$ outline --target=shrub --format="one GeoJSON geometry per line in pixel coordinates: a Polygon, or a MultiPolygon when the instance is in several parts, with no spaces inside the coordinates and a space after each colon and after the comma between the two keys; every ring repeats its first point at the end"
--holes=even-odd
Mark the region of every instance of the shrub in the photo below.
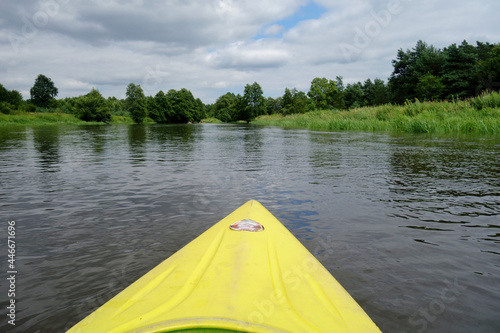
{"type": "Polygon", "coordinates": [[[77,117],[84,121],[109,122],[111,121],[111,112],[106,99],[102,96],[98,90],[92,89],[87,95],[79,97],[76,103],[76,113],[77,117]]]}
{"type": "Polygon", "coordinates": [[[15,107],[9,103],[5,102],[0,102],[0,113],[6,114],[10,114],[14,112],[15,111],[15,107]]]}
{"type": "Polygon", "coordinates": [[[36,110],[37,109],[35,105],[31,104],[26,104],[25,108],[25,112],[32,113],[34,113],[36,110]]]}

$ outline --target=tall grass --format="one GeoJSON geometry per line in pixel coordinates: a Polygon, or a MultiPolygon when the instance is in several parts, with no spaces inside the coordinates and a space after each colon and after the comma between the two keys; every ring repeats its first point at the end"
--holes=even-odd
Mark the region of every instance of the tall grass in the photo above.
{"type": "Polygon", "coordinates": [[[279,126],[290,128],[302,128],[315,130],[338,131],[342,130],[365,131],[374,131],[441,134],[446,135],[472,134],[489,135],[500,134],[500,94],[495,93],[481,96],[471,100],[461,101],[426,102],[414,101],[408,101],[403,105],[394,105],[388,104],[375,107],[366,107],[345,111],[330,111],[320,110],[307,113],[287,116],[278,115],[262,116],[255,120],[253,124],[279,126]],[[479,109],[477,105],[483,105],[479,109]]]}
{"type": "MultiPolygon", "coordinates": [[[[71,124],[75,125],[94,124],[104,124],[97,122],[86,122],[79,119],[72,114],[58,113],[21,113],[4,115],[0,113],[0,126],[6,126],[25,125],[29,126],[34,125],[71,124]]],[[[130,117],[120,116],[112,116],[112,123],[119,124],[132,124],[133,122],[130,117]]]]}
{"type": "Polygon", "coordinates": [[[484,93],[480,96],[471,99],[470,102],[472,106],[478,110],[482,110],[484,108],[500,108],[500,93],[498,92],[494,92],[486,94],[484,93]]]}

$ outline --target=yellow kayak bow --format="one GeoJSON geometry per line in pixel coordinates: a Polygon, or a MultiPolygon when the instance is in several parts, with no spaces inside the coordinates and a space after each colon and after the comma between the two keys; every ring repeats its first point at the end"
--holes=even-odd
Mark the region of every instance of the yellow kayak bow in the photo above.
{"type": "Polygon", "coordinates": [[[257,332],[261,333],[282,332],[294,333],[299,332],[381,332],[357,303],[309,251],[261,204],[252,200],[242,206],[149,272],[69,330],[68,333],[96,333],[100,332],[115,333],[129,332],[140,333],[179,332],[257,332]]]}

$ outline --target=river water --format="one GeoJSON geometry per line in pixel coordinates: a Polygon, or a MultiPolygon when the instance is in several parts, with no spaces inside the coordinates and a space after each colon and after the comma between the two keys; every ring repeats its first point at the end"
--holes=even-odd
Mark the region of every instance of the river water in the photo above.
{"type": "Polygon", "coordinates": [[[190,125],[56,126],[0,129],[0,271],[0,332],[63,332],[239,206],[251,199],[259,200],[315,255],[357,301],[384,332],[500,332],[500,137],[440,138],[425,136],[340,132],[331,133],[240,125],[190,125]],[[6,308],[9,304],[7,228],[9,221],[15,221],[16,245],[15,278],[16,326],[9,325],[6,308]]]}

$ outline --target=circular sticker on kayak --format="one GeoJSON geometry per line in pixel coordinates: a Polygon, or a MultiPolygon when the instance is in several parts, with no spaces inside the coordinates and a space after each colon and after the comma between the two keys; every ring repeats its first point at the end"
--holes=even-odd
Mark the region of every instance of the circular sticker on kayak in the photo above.
{"type": "Polygon", "coordinates": [[[258,232],[264,230],[264,226],[261,224],[253,220],[249,219],[245,219],[236,222],[231,225],[230,224],[230,229],[238,231],[243,231],[258,232]]]}

